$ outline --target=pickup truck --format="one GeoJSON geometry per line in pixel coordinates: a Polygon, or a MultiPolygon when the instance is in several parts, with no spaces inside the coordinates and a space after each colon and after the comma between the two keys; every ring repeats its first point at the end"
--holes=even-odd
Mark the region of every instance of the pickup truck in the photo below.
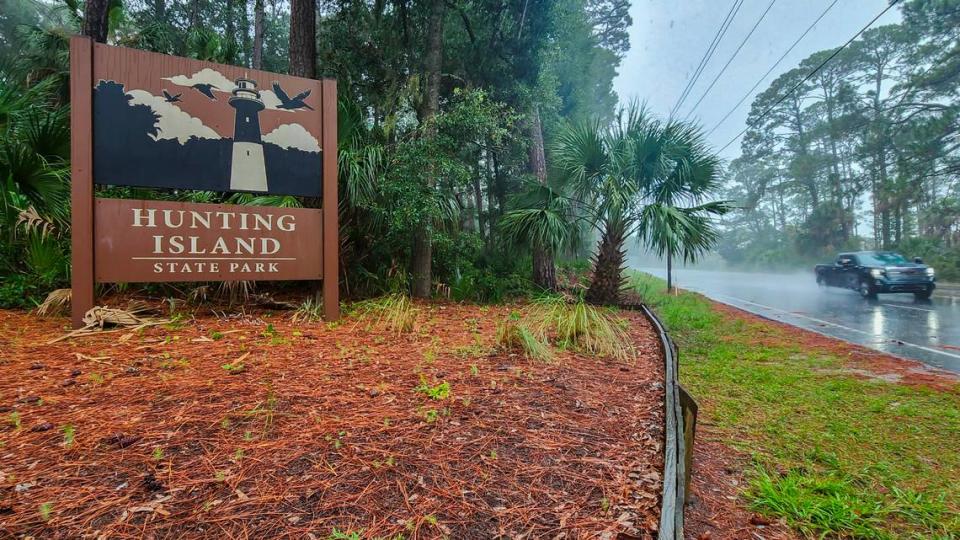
{"type": "Polygon", "coordinates": [[[933,268],[923,264],[921,259],[915,258],[912,263],[898,253],[886,251],[860,251],[862,252],[840,253],[834,264],[820,264],[815,266],[816,281],[819,285],[846,288],[858,291],[865,298],[876,298],[878,293],[901,293],[912,292],[917,299],[929,299],[935,288],[935,272],[933,268]]]}

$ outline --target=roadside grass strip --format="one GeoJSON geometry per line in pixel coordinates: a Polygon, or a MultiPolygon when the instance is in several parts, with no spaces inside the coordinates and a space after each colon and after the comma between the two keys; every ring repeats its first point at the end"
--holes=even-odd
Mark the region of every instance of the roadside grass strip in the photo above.
{"type": "Polygon", "coordinates": [[[845,352],[830,351],[828,347],[803,347],[793,330],[747,318],[732,317],[717,310],[709,300],[693,293],[667,294],[663,280],[637,273],[630,283],[657,312],[680,347],[681,381],[700,403],[699,424],[725,444],[749,457],[748,485],[741,494],[750,509],[770,517],[782,518],[794,529],[806,537],[960,539],[960,384],[946,391],[858,376],[845,365],[845,352]]]}

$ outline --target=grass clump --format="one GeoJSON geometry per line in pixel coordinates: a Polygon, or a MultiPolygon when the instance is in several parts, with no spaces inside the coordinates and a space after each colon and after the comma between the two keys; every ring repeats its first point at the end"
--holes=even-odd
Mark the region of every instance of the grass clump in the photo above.
{"type": "Polygon", "coordinates": [[[323,306],[322,302],[317,301],[313,298],[308,298],[296,308],[292,316],[292,322],[296,324],[314,322],[322,319],[323,313],[323,306]]]}
{"type": "Polygon", "coordinates": [[[361,320],[369,318],[373,320],[376,325],[384,327],[397,334],[413,332],[416,328],[419,311],[407,294],[395,293],[389,295],[359,303],[356,307],[361,320]]]}
{"type": "Polygon", "coordinates": [[[529,359],[545,361],[552,359],[553,353],[549,345],[543,341],[533,332],[523,324],[518,313],[513,312],[507,319],[499,323],[496,328],[495,343],[500,349],[521,351],[529,359]]]}
{"type": "Polygon", "coordinates": [[[564,297],[552,296],[535,300],[533,316],[539,321],[538,333],[543,336],[553,335],[558,346],[621,361],[636,359],[636,351],[627,332],[626,322],[614,316],[611,310],[587,304],[582,298],[570,303],[564,297]]]}

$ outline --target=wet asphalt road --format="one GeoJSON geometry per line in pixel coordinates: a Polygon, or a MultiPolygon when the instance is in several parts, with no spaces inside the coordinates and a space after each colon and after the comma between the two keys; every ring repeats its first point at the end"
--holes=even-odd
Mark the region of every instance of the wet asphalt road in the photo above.
{"type": "MultiPolygon", "coordinates": [[[[676,286],[699,292],[715,300],[776,320],[899,356],[918,360],[928,365],[960,373],[960,292],[942,291],[949,296],[938,295],[928,301],[916,301],[912,294],[881,294],[877,300],[864,300],[854,291],[835,288],[820,288],[815,282],[813,273],[775,274],[728,272],[681,269],[674,272],[676,286]]],[[[665,277],[665,269],[638,268],[660,277],[665,277]]]]}

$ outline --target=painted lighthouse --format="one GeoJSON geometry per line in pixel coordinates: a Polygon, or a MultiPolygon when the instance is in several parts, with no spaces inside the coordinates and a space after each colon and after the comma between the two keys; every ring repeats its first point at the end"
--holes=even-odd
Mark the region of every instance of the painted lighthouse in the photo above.
{"type": "Polygon", "coordinates": [[[267,191],[267,181],[259,118],[259,112],[265,108],[255,81],[240,77],[234,81],[236,85],[228,102],[236,110],[235,127],[232,150],[230,189],[240,191],[267,191]]]}

